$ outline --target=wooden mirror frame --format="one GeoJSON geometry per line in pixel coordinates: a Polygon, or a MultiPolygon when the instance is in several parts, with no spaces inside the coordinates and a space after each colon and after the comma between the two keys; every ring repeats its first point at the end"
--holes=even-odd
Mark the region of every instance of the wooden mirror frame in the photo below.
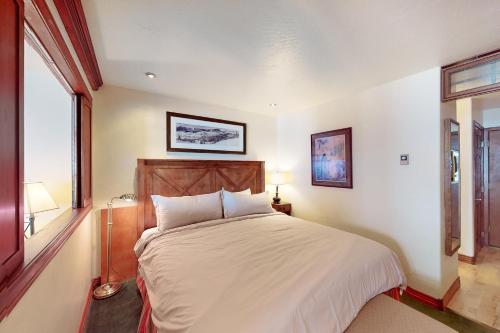
{"type": "MultiPolygon", "coordinates": [[[[454,241],[452,237],[452,230],[453,214],[452,209],[453,205],[452,200],[452,188],[450,160],[451,158],[451,127],[454,123],[460,130],[460,124],[456,121],[452,119],[444,119],[444,149],[443,153],[444,159],[443,163],[444,191],[444,205],[445,213],[444,211],[445,223],[445,255],[451,256],[457,252],[461,245],[461,240],[454,241]]],[[[459,221],[461,220],[460,211],[460,206],[461,198],[459,189],[458,194],[458,209],[457,213],[459,221]]],[[[459,163],[459,183],[461,187],[461,168],[459,163]]],[[[460,135],[457,141],[460,147],[460,135]]]]}

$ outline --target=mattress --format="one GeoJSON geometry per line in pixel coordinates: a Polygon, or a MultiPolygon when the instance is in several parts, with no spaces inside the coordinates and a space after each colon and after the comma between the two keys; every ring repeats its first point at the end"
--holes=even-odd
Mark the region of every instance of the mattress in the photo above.
{"type": "Polygon", "coordinates": [[[229,332],[343,332],[366,303],[375,296],[393,288],[405,285],[405,278],[396,255],[388,248],[376,242],[353,234],[278,213],[203,222],[162,232],[151,232],[137,242],[136,253],[139,258],[140,274],[144,281],[151,306],[151,318],[158,332],[216,332],[220,333],[229,332]]]}

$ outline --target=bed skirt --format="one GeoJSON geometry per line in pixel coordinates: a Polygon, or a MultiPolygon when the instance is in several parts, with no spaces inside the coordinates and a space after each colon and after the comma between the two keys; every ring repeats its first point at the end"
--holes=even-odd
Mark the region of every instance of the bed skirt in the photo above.
{"type": "Polygon", "coordinates": [[[137,333],[157,333],[157,330],[152,321],[151,311],[152,311],[145,283],[142,277],[139,274],[136,279],[136,283],[141,295],[143,301],[143,305],[139,322],[137,333]]]}

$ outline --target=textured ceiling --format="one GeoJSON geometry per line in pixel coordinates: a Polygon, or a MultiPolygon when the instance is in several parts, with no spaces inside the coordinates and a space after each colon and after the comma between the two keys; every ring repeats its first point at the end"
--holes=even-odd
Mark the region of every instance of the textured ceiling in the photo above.
{"type": "Polygon", "coordinates": [[[104,82],[108,84],[206,102],[251,111],[268,113],[300,110],[329,101],[351,92],[500,47],[500,0],[286,0],[82,0],[104,82]],[[151,81],[142,74],[148,70],[159,76],[151,81]],[[277,103],[279,107],[273,110],[269,107],[269,103],[277,103]]]}

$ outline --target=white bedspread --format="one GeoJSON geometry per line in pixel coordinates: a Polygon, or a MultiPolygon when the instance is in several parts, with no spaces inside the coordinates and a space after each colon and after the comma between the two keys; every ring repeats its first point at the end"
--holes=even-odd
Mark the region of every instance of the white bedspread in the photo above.
{"type": "Polygon", "coordinates": [[[387,247],[365,238],[322,225],[276,213],[200,223],[163,232],[151,233],[136,243],[136,252],[139,258],[140,272],[145,281],[152,307],[153,322],[160,332],[221,333],[247,332],[252,333],[322,333],[343,332],[366,302],[378,294],[405,284],[405,278],[396,255],[387,247]]]}

